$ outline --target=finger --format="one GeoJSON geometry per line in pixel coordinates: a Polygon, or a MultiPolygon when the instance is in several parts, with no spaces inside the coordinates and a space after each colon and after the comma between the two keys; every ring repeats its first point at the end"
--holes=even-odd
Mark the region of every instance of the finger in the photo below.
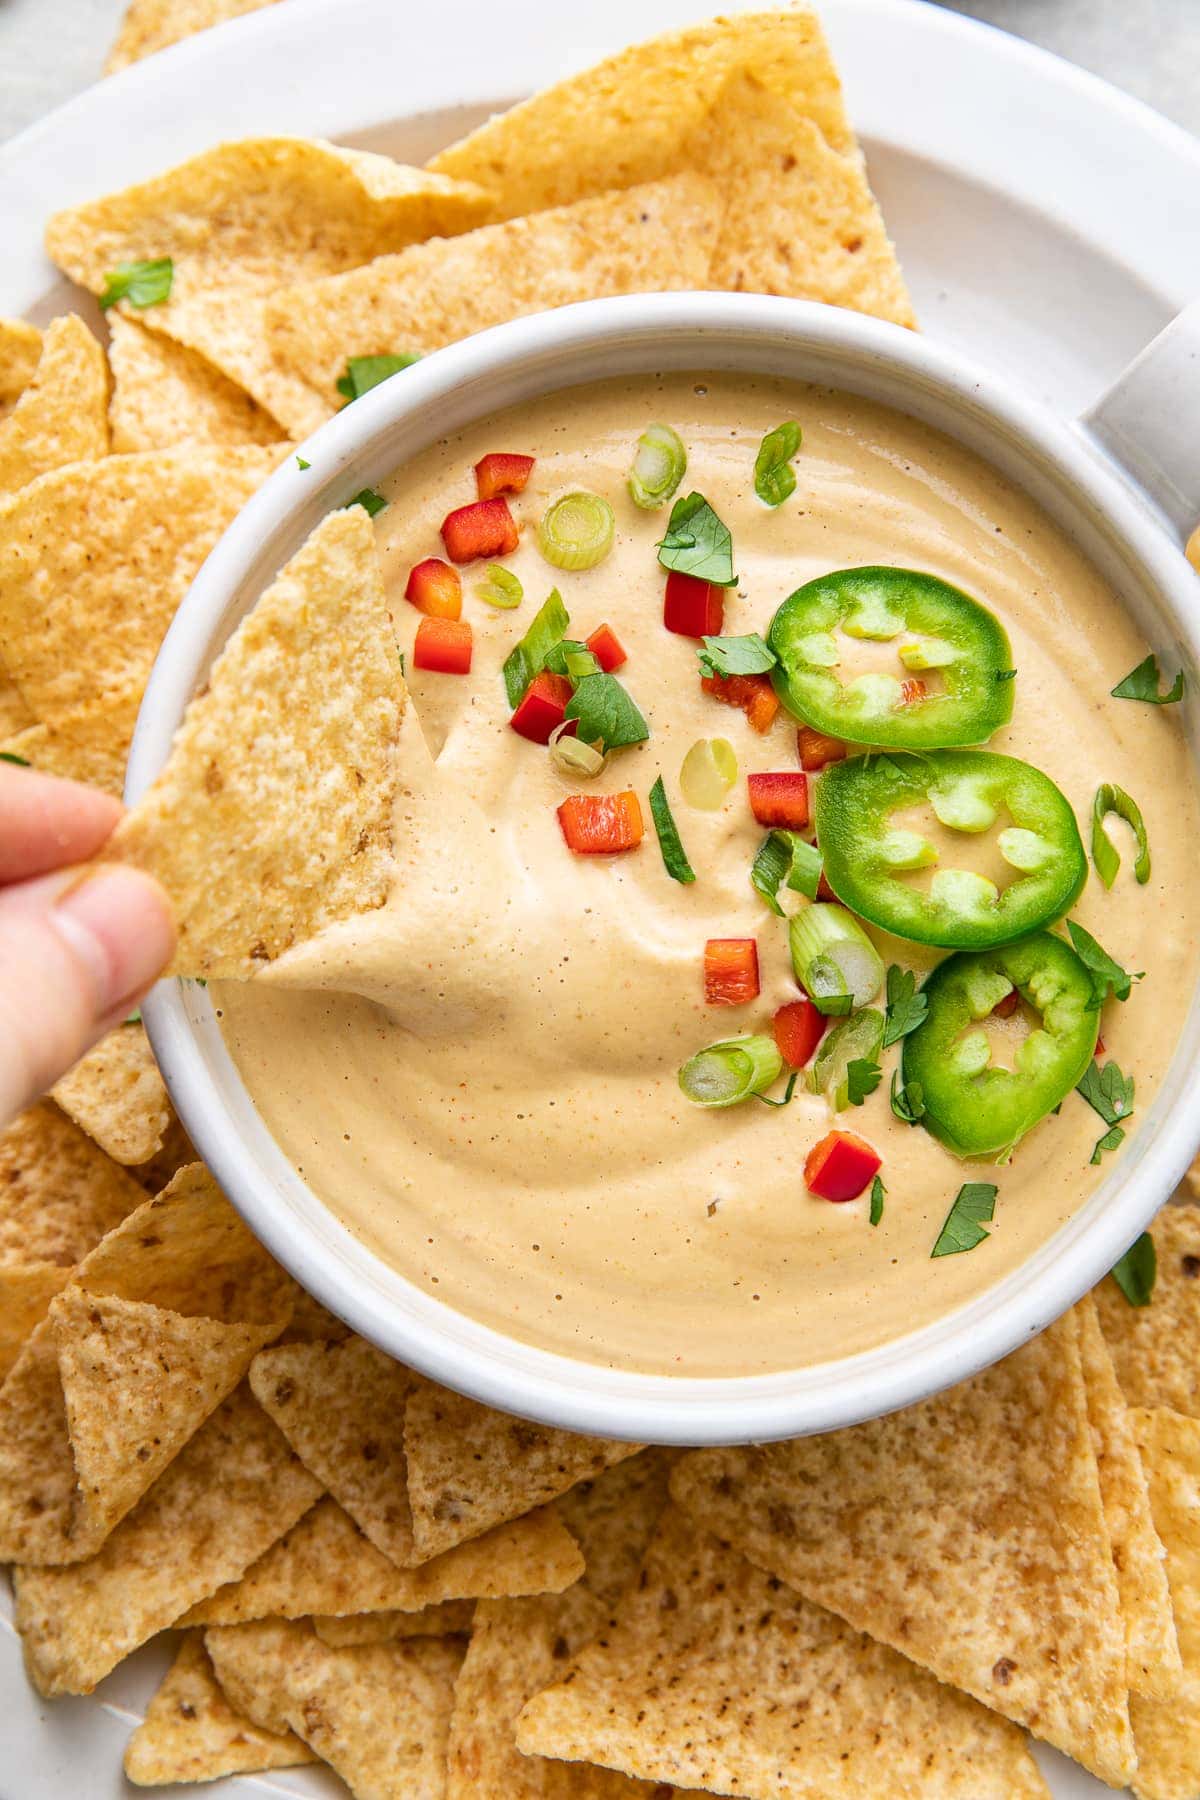
{"type": "Polygon", "coordinates": [[[120,802],[103,791],[0,761],[0,884],[31,877],[91,858],[111,834],[122,812],[120,802]]]}
{"type": "Polygon", "coordinates": [[[0,1038],[5,1050],[0,1062],[0,1122],[7,1121],[41,1095],[108,1029],[129,1012],[169,961],[174,945],[174,927],[165,895],[155,880],[131,868],[103,865],[80,880],[77,873],[16,885],[0,893],[0,1038]]]}

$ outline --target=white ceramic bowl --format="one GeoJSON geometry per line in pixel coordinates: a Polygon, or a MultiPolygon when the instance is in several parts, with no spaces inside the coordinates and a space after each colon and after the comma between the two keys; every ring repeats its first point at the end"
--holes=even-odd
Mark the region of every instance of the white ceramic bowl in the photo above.
{"type": "MultiPolygon", "coordinates": [[[[126,792],[134,802],[161,768],[183,710],[228,634],[323,515],[451,431],[540,394],[595,379],[667,370],[760,372],[837,387],[893,406],[956,438],[1037,499],[1122,595],[1166,668],[1186,668],[1185,724],[1194,746],[1200,714],[1200,589],[1177,537],[1200,509],[1200,473],[1178,401],[1164,409],[1160,396],[1185,391],[1200,354],[1200,318],[1194,308],[1165,332],[1080,427],[1070,425],[917,335],[835,308],[762,297],[684,294],[595,301],[500,327],[438,353],[347,407],[304,446],[305,473],[291,457],[240,514],[202,569],[164,643],[141,709],[126,792]],[[1136,464],[1142,489],[1119,471],[1113,452],[1136,464]]],[[[665,1443],[703,1444],[761,1440],[840,1427],[912,1402],[989,1364],[1046,1325],[1106,1273],[1177,1183],[1200,1142],[1200,1009],[1194,1003],[1164,1082],[1121,1154],[1085,1206],[1022,1268],[934,1324],[866,1352],[799,1370],[738,1378],[692,1379],[616,1372],[537,1349],[474,1322],[412,1286],[349,1234],[287,1162],[257,1114],[227,1052],[205,989],[163,982],[143,1008],[148,1030],[177,1108],[199,1151],[254,1231],[310,1291],[381,1348],[450,1386],[512,1412],[581,1432],[665,1443]]]]}

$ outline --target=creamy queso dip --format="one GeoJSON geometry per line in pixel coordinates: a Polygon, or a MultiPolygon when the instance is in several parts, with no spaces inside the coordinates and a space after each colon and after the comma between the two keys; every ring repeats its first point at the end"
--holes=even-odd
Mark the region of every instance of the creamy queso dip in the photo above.
{"type": "MultiPolygon", "coordinates": [[[[349,1229],[420,1288],[489,1325],[545,1348],[623,1369],[728,1377],[797,1366],[864,1349],[932,1321],[1014,1270],[1079,1207],[1102,1174],[1088,1162],[1104,1123],[1076,1094],[1021,1142],[1007,1167],[963,1162],[890,1111],[887,1088],[897,1051],[883,1053],[884,1081],[867,1103],[837,1116],[801,1083],[790,1106],[698,1111],[679,1091],[679,1066],[712,1040],[770,1028],[772,1012],[797,996],[784,923],[769,913],[747,876],[764,831],[746,805],[746,772],[796,768],[795,721],[782,711],[766,736],[700,689],[695,641],[663,630],[664,573],[655,558],[669,510],[638,511],[624,489],[639,432],[661,418],[682,434],[690,462],[681,492],[702,491],[732,531],[739,586],[727,594],[724,633],[764,632],[779,602],[818,573],[879,562],[930,571],[973,594],[1004,622],[1018,671],[1012,720],[987,746],[1037,764],[1066,793],[1084,830],[1097,785],[1116,781],[1141,803],[1154,855],[1151,882],[1134,884],[1130,839],[1111,893],[1092,874],[1073,915],[1144,982],[1101,1014],[1106,1054],[1135,1076],[1140,1113],[1162,1080],[1197,973],[1196,800],[1173,710],[1113,699],[1108,692],[1147,652],[1118,599],[1037,507],[970,454],[904,416],[838,393],[740,377],[703,375],[609,382],[548,398],[447,439],[395,475],[377,528],[412,693],[401,745],[405,781],[395,816],[398,873],[388,904],[289,953],[253,983],[214,989],[227,1043],[262,1117],[293,1164],[349,1229]],[[638,790],[648,832],[637,851],[606,858],[570,854],[555,809],[580,783],[557,774],[547,752],[512,732],[500,665],[554,585],[580,638],[607,621],[629,652],[619,677],[647,717],[650,741],[614,754],[593,791],[638,790]],[[411,648],[421,615],[401,597],[410,567],[442,551],[440,520],[475,497],[473,463],[497,449],[536,456],[531,484],[512,503],[522,543],[504,562],[525,586],[520,609],[500,612],[473,597],[483,564],[464,567],[464,615],[474,627],[474,666],[467,677],[412,670],[411,648]],[[562,574],[541,560],[533,529],[549,499],[573,486],[604,494],[617,512],[614,550],[592,571],[562,574]],[[884,1217],[871,1227],[865,1197],[841,1206],[812,1197],[801,1178],[806,1151],[835,1124],[865,1137],[883,1159],[884,1217]],[[762,994],[742,1008],[706,1007],[700,965],[709,937],[757,938],[762,994]],[[695,810],[680,799],[680,763],[695,740],[719,736],[735,747],[740,776],[719,812],[695,810]],[[996,1181],[995,1226],[972,1253],[932,1259],[929,1252],[961,1183],[996,1181]],[[771,511],[753,493],[754,455],[765,432],[789,417],[803,425],[795,494],[771,511]],[[660,771],[697,881],[685,887],[667,878],[645,801],[660,771]]],[[[885,959],[923,971],[946,954],[874,935],[885,959]]]]}

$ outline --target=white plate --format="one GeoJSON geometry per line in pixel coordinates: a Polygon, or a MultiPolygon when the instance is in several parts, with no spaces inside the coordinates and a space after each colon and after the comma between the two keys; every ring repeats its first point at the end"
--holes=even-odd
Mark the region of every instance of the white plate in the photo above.
{"type": "MultiPolygon", "coordinates": [[[[1183,304],[1200,294],[1200,142],[1092,76],[977,23],[912,0],[825,0],[822,9],[879,195],[926,331],[1019,380],[1066,414],[1080,410],[1183,304]]],[[[415,30],[392,0],[288,0],[179,45],[88,91],[0,151],[0,216],[5,222],[0,311],[48,318],[72,299],[40,249],[47,214],[144,177],[223,138],[284,132],[323,135],[419,161],[497,107],[640,37],[706,16],[704,0],[599,0],[552,8],[540,0],[439,0],[415,30]]],[[[92,1698],[40,1703],[26,1686],[12,1630],[0,1620],[0,1800],[130,1800],[119,1764],[128,1733],[166,1661],[153,1646],[117,1671],[92,1698]]],[[[213,1798],[345,1794],[339,1783],[310,1770],[217,1783],[213,1798]]],[[[1037,1753],[1058,1800],[1093,1800],[1110,1791],[1040,1747],[1037,1753]]]]}

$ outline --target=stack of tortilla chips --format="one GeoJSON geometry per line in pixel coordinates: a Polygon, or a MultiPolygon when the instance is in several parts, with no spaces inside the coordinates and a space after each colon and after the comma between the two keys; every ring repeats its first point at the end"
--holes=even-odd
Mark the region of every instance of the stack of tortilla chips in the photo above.
{"type": "MultiPolygon", "coordinates": [[[[170,1664],[125,1757],[129,1778],[149,1786],[322,1761],[362,1800],[608,1800],[730,1793],[758,1800],[1014,1800],[1046,1793],[1026,1732],[1150,1800],[1188,1800],[1200,1781],[1200,1209],[1184,1202],[1157,1222],[1160,1276],[1150,1305],[1134,1309],[1112,1283],[998,1368],[898,1416],[821,1438],[757,1448],[675,1454],[533,1427],[447,1392],[381,1355],[305,1295],[255,1241],[186,1144],[136,1021],[118,1029],[0,1139],[0,1557],[14,1565],[15,1612],[32,1681],[44,1696],[91,1693],[125,1657],[162,1633],[170,1664]]],[[[912,316],[818,26],[807,12],[747,14],[638,47],[514,109],[418,170],[318,142],[270,139],[217,147],[175,171],[50,221],[51,254],[86,290],[109,297],[115,270],[158,264],[153,300],[135,288],[107,311],[108,353],[81,319],[0,324],[0,727],[9,757],[120,789],[133,721],[161,636],[211,544],[297,438],[334,412],[350,357],[426,352],[491,323],[589,296],[672,288],[752,289],[849,305],[907,325],[912,316]]],[[[354,507],[326,518],[231,638],[185,720],[162,778],[118,830],[111,852],[159,872],[180,912],[179,973],[245,979],[286,949],[387,894],[395,745],[405,698],[370,521],[354,507]],[[342,697],[327,691],[331,645],[345,677],[342,697]]],[[[114,63],[250,6],[244,0],[136,1],[114,63]]]]}

